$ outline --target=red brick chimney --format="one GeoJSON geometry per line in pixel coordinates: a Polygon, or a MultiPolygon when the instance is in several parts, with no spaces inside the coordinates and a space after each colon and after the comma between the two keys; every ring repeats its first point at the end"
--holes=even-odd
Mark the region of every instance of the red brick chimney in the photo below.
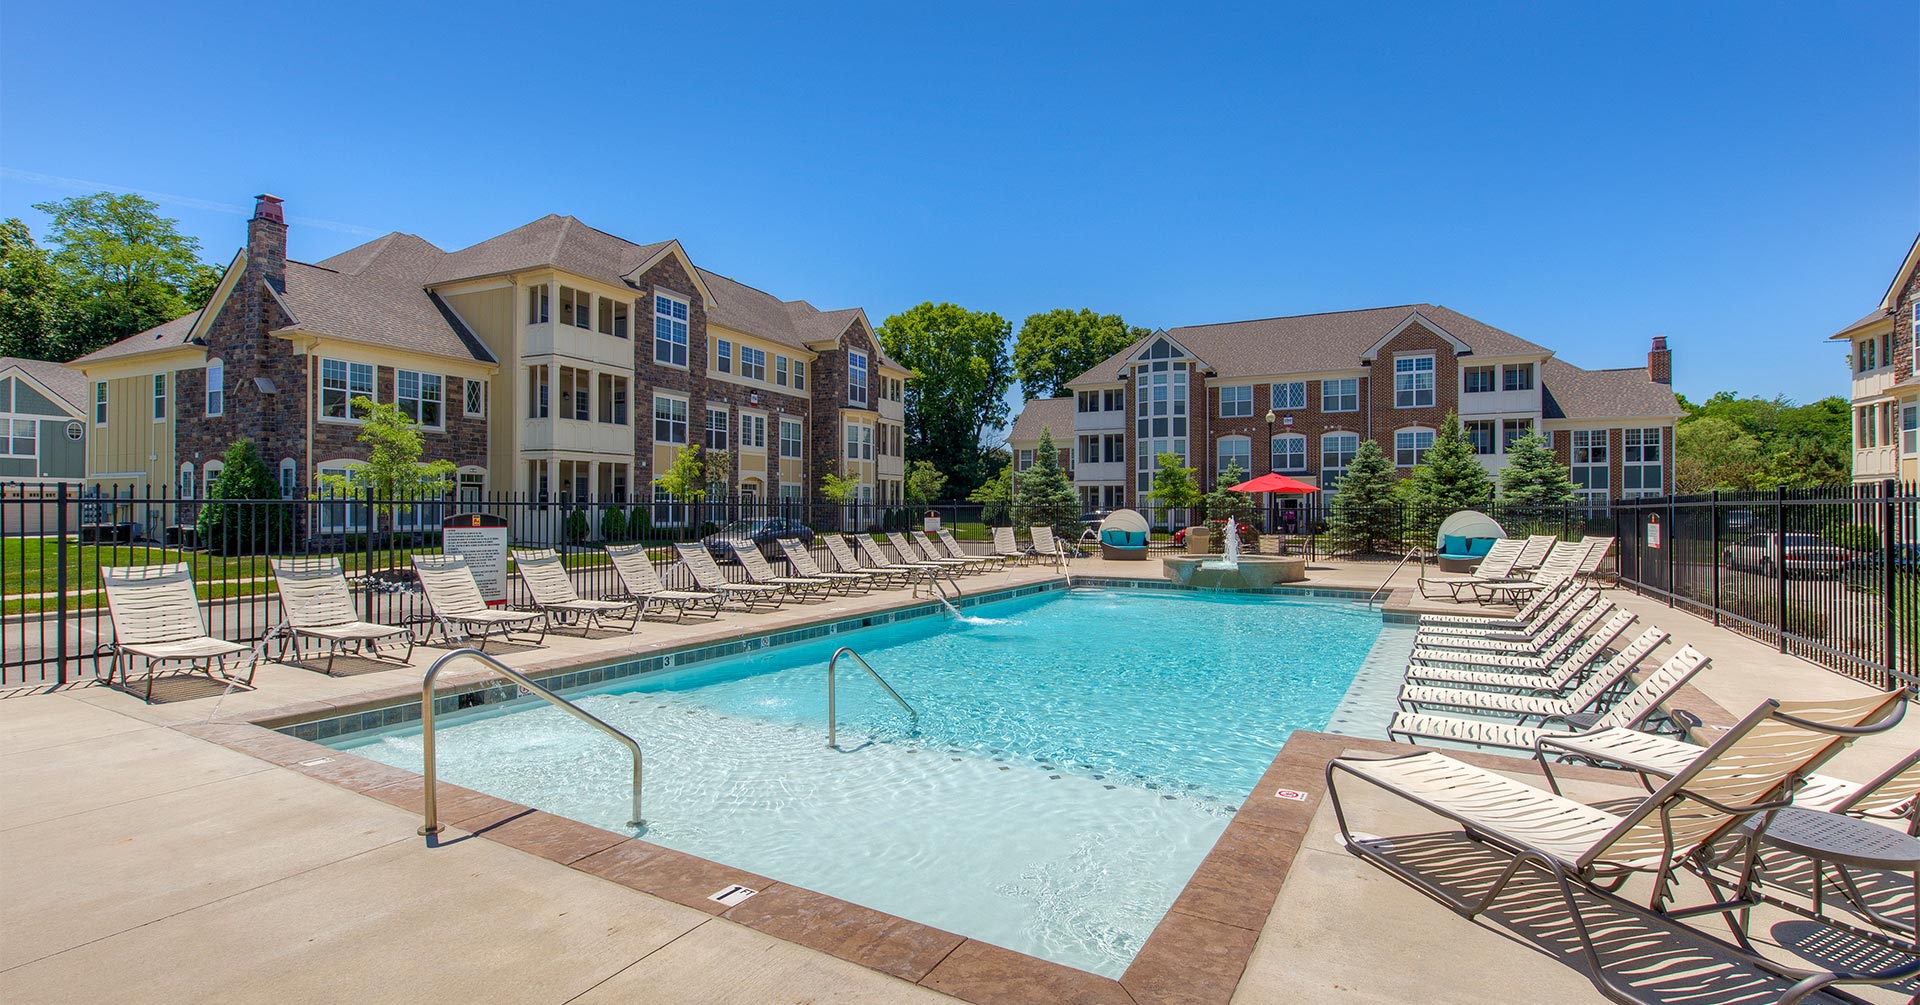
{"type": "Polygon", "coordinates": [[[248,221],[247,242],[247,272],[250,277],[265,280],[278,290],[285,290],[287,228],[280,198],[269,194],[260,194],[257,198],[254,216],[248,221]]]}
{"type": "Polygon", "coordinates": [[[1665,336],[1654,336],[1647,358],[1647,370],[1649,380],[1656,383],[1672,384],[1672,355],[1665,336]]]}

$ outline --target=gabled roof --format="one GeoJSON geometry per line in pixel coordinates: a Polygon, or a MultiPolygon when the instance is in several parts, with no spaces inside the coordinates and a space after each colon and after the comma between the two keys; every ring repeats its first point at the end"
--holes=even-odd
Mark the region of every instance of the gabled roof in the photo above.
{"type": "Polygon", "coordinates": [[[85,413],[87,405],[86,381],[82,374],[60,363],[14,357],[0,357],[0,377],[16,367],[36,384],[70,406],[75,413],[85,413]]]}
{"type": "Polygon", "coordinates": [[[612,284],[622,284],[626,276],[667,249],[672,241],[638,245],[591,227],[573,217],[550,214],[532,222],[447,255],[423,281],[430,286],[461,280],[500,275],[548,266],[612,284]]]}
{"type": "Polygon", "coordinates": [[[1893,317],[1887,310],[1875,309],[1860,319],[1844,327],[1827,338],[1831,340],[1849,340],[1854,336],[1881,323],[1891,323],[1893,317]]]}
{"type": "Polygon", "coordinates": [[[1550,419],[1617,418],[1629,417],[1678,418],[1683,412],[1670,384],[1651,382],[1644,367],[1597,370],[1587,370],[1550,358],[1542,364],[1543,418],[1550,419]]]}
{"type": "Polygon", "coordinates": [[[1899,297],[1906,287],[1916,269],[1920,269],[1920,234],[1916,237],[1882,299],[1880,306],[1882,311],[1891,312],[1897,308],[1899,297]]]}
{"type": "MultiPolygon", "coordinates": [[[[1174,328],[1164,332],[1184,346],[1222,378],[1358,369],[1364,356],[1387,335],[1419,314],[1478,356],[1549,356],[1552,351],[1445,307],[1429,304],[1415,304],[1174,328]]],[[[1068,384],[1112,383],[1138,343],[1093,367],[1068,384]]]]}
{"type": "Polygon", "coordinates": [[[68,366],[77,366],[189,345],[189,336],[201,312],[196,311],[128,337],[72,361],[68,366]]]}
{"type": "MultiPolygon", "coordinates": [[[[796,348],[815,349],[827,342],[836,342],[854,322],[864,317],[863,310],[856,308],[822,311],[804,300],[783,301],[771,294],[706,269],[697,269],[712,297],[708,305],[708,321],[736,331],[758,336],[796,348]]],[[[878,362],[904,370],[881,350],[878,362]]]]}
{"type": "Polygon", "coordinates": [[[1043,428],[1050,429],[1057,446],[1064,448],[1070,445],[1073,438],[1075,397],[1071,396],[1030,400],[1025,404],[1009,430],[1008,442],[1031,442],[1039,440],[1043,428]]]}
{"type": "Polygon", "coordinates": [[[442,357],[488,363],[497,362],[481,341],[456,318],[437,297],[425,289],[426,277],[442,265],[447,254],[416,235],[393,233],[335,256],[318,265],[288,261],[284,291],[276,291],[294,322],[281,330],[293,330],[442,357]]]}

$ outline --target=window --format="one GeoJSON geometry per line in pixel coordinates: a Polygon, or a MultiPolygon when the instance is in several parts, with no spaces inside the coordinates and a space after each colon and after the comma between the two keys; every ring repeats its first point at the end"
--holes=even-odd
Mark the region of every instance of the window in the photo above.
{"type": "Polygon", "coordinates": [[[1431,355],[1396,358],[1395,363],[1395,408],[1431,407],[1434,403],[1434,386],[1435,358],[1431,355]]]}
{"type": "Polygon", "coordinates": [[[742,345],[739,348],[740,376],[751,380],[764,381],[766,377],[766,353],[762,350],[742,345]]]}
{"type": "Polygon", "coordinates": [[[654,399],[654,438],[657,443],[670,444],[686,444],[688,440],[688,403],[686,399],[656,395],[654,399]]]}
{"type": "Polygon", "coordinates": [[[224,462],[220,460],[214,460],[206,463],[204,467],[204,478],[202,482],[205,498],[215,498],[214,487],[220,474],[224,469],[224,462]]]}
{"type": "Polygon", "coordinates": [[[709,407],[706,411],[706,433],[705,446],[711,450],[724,450],[728,449],[729,413],[725,408],[717,409],[709,407]]]}
{"type": "Polygon", "coordinates": [[[1100,391],[1079,391],[1076,396],[1076,411],[1082,413],[1091,413],[1100,411],[1102,399],[1100,391]]]}
{"type": "Polygon", "coordinates": [[[1276,472],[1303,472],[1307,470],[1306,453],[1307,442],[1305,435],[1293,434],[1277,434],[1270,439],[1270,470],[1276,472]]]}
{"type": "Polygon", "coordinates": [[[767,421],[764,415],[742,414],[740,424],[740,443],[742,447],[763,450],[766,446],[767,421]]]}
{"type": "Polygon", "coordinates": [[[849,401],[855,404],[864,405],[868,402],[868,357],[862,352],[848,351],[848,393],[849,401]]]}
{"type": "Polygon", "coordinates": [[[488,395],[488,384],[484,381],[465,378],[463,386],[463,416],[471,418],[484,418],[486,414],[488,395]]]}
{"type": "Polygon", "coordinates": [[[224,365],[221,360],[215,359],[208,362],[205,372],[206,387],[205,414],[209,416],[218,416],[224,413],[224,365]]]}
{"type": "Polygon", "coordinates": [[[587,370],[562,366],[559,370],[561,397],[560,417],[581,421],[588,421],[592,418],[590,387],[591,374],[587,370]]]}
{"type": "Polygon", "coordinates": [[[1508,364],[1503,367],[1503,391],[1531,391],[1534,386],[1534,365],[1530,363],[1524,364],[1508,364]]]}
{"type": "Polygon", "coordinates": [[[779,421],[779,453],[782,458],[798,459],[802,457],[802,426],[800,422],[783,419],[779,421]]]}
{"type": "Polygon", "coordinates": [[[167,376],[163,373],[153,375],[152,382],[153,404],[153,420],[158,421],[165,420],[167,412],[167,376]]]}
{"type": "Polygon", "coordinates": [[[1321,411],[1326,412],[1349,412],[1358,411],[1359,406],[1357,386],[1359,378],[1341,378],[1321,381],[1322,399],[1321,411]]]}
{"type": "Polygon", "coordinates": [[[846,427],[846,457],[848,461],[859,460],[859,439],[856,425],[849,423],[846,427]]]}
{"type": "Polygon", "coordinates": [[[1125,439],[1124,435],[1116,434],[1108,434],[1103,439],[1103,451],[1105,463],[1124,463],[1125,439]]]}
{"type": "Polygon", "coordinates": [[[1865,372],[1876,368],[1876,341],[1871,339],[1858,343],[1856,357],[1858,372],[1865,372]]]}
{"type": "Polygon", "coordinates": [[[618,425],[628,425],[628,377],[603,374],[599,376],[599,422],[618,425]]]}
{"type": "Polygon", "coordinates": [[[1303,409],[1307,407],[1307,384],[1303,380],[1293,382],[1275,383],[1270,386],[1270,407],[1275,410],[1290,409],[1303,409]]]}
{"type": "Polygon", "coordinates": [[[528,324],[544,324],[550,321],[550,287],[543,283],[528,288],[529,300],[528,324]]]}
{"type": "Polygon", "coordinates": [[[104,381],[96,381],[94,385],[94,423],[103,426],[108,422],[108,384],[104,381]]]}
{"type": "Polygon", "coordinates": [[[600,333],[623,339],[628,338],[629,305],[625,302],[613,298],[601,297],[598,303],[598,329],[600,333]]]}
{"type": "Polygon", "coordinates": [[[1244,386],[1225,386],[1220,388],[1220,416],[1225,417],[1250,417],[1253,413],[1253,387],[1244,386]]]}
{"type": "Polygon", "coordinates": [[[1589,515],[1605,514],[1610,490],[1610,475],[1608,463],[1608,431],[1604,429],[1571,430],[1570,472],[1576,488],[1576,498],[1589,515]]]}
{"type": "Polygon", "coordinates": [[[1489,393],[1495,390],[1495,367],[1488,364],[1463,368],[1463,387],[1465,393],[1489,393]]]}
{"type": "Polygon", "coordinates": [[[1078,437],[1080,458],[1081,464],[1099,463],[1101,437],[1096,435],[1083,435],[1078,437]]]}
{"type": "Polygon", "coordinates": [[[1110,389],[1103,392],[1104,404],[1105,411],[1125,412],[1125,389],[1110,389]]]}
{"type": "Polygon", "coordinates": [[[859,426],[861,441],[861,460],[873,460],[873,427],[866,425],[859,426]]]}
{"type": "Polygon", "coordinates": [[[1172,362],[1172,349],[1162,340],[1149,349],[1146,362],[1137,364],[1134,371],[1135,457],[1136,492],[1142,496],[1150,490],[1160,453],[1172,453],[1182,458],[1182,464],[1190,462],[1188,444],[1190,371],[1188,362],[1172,362]]]}
{"type": "Polygon", "coordinates": [[[1027,471],[1032,465],[1034,460],[1034,451],[1031,449],[1022,449],[1017,452],[1016,459],[1016,471],[1027,471]]]}
{"type": "Polygon", "coordinates": [[[1622,495],[1629,498],[1660,495],[1663,487],[1662,446],[1662,430],[1658,428],[1631,428],[1623,430],[1622,495]]]}
{"type": "Polygon", "coordinates": [[[296,462],[291,458],[283,458],[279,465],[278,476],[278,485],[281,498],[290,499],[294,497],[296,490],[296,462]]]}
{"type": "Polygon", "coordinates": [[[1251,472],[1251,438],[1242,436],[1221,437],[1217,444],[1217,458],[1216,477],[1225,476],[1230,469],[1236,468],[1244,476],[1251,472]]]}
{"type": "Polygon", "coordinates": [[[1502,453],[1510,452],[1514,443],[1519,439],[1532,434],[1533,430],[1533,419],[1508,419],[1503,421],[1502,436],[1502,453]]]}
{"type": "Polygon", "coordinates": [[[0,417],[0,455],[19,458],[31,458],[37,456],[37,421],[30,418],[12,418],[0,417]]]}
{"type": "Polygon", "coordinates": [[[396,370],[396,399],[400,412],[418,425],[436,428],[442,425],[442,375],[429,374],[408,370],[396,370]]]}
{"type": "Polygon", "coordinates": [[[338,360],[322,359],[321,364],[321,415],[326,418],[349,421],[358,421],[350,412],[352,399],[360,397],[374,398],[374,365],[364,363],[350,363],[338,360]]]}
{"type": "Polygon", "coordinates": [[[191,462],[183,462],[179,469],[176,488],[178,498],[185,500],[196,498],[196,472],[194,466],[191,462]]]}
{"type": "Polygon", "coordinates": [[[547,418],[550,413],[550,371],[548,365],[540,364],[529,367],[529,418],[547,418]]]}
{"type": "Polygon", "coordinates": [[[775,360],[775,383],[779,386],[786,387],[789,381],[789,361],[787,357],[776,355],[775,360]]]}
{"type": "Polygon", "coordinates": [[[1466,439],[1473,447],[1475,455],[1490,455],[1494,453],[1494,447],[1496,422],[1492,420],[1470,420],[1462,423],[1463,431],[1466,439]]]}
{"type": "Polygon", "coordinates": [[[590,329],[591,295],[584,291],[576,290],[566,286],[560,286],[560,297],[561,323],[583,329],[590,329]]]}
{"type": "Polygon", "coordinates": [[[689,304],[685,301],[656,291],[654,298],[654,335],[655,341],[654,356],[655,362],[684,368],[687,364],[689,304]]]}
{"type": "Polygon", "coordinates": [[[723,339],[716,342],[716,371],[722,373],[731,373],[732,367],[732,342],[723,339]]]}
{"type": "MultiPolygon", "coordinates": [[[[473,506],[481,504],[484,498],[485,476],[484,472],[461,471],[458,475],[457,492],[456,498],[462,505],[473,506]]],[[[618,501],[624,501],[624,492],[614,498],[618,501]]]]}
{"type": "Polygon", "coordinates": [[[796,390],[806,390],[806,362],[795,358],[792,362],[792,387],[796,390]]]}
{"type": "Polygon", "coordinates": [[[1434,431],[1423,429],[1398,430],[1395,435],[1395,449],[1396,467],[1408,468],[1418,465],[1423,459],[1426,452],[1431,449],[1434,437],[1434,431]]]}
{"type": "Polygon", "coordinates": [[[1920,405],[1904,405],[1902,411],[1901,453],[1909,456],[1920,454],[1920,405]]]}
{"type": "Polygon", "coordinates": [[[1359,437],[1357,433],[1326,433],[1322,437],[1322,454],[1320,466],[1320,483],[1323,489],[1331,489],[1337,486],[1338,481],[1352,461],[1358,449],[1359,437]]]}

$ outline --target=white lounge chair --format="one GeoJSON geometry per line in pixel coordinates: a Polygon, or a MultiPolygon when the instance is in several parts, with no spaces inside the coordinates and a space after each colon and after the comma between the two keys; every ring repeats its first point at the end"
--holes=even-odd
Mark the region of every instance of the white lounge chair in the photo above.
{"type": "Polygon", "coordinates": [[[334,662],[342,647],[351,645],[356,654],[376,659],[394,659],[380,655],[377,644],[403,636],[407,652],[395,662],[409,664],[415,641],[409,628],[378,624],[361,619],[339,561],[330,558],[319,562],[273,559],[271,564],[284,618],[268,637],[279,641],[279,660],[283,663],[290,645],[299,659],[300,641],[309,637],[327,644],[326,674],[333,676],[334,662]]]}
{"type": "Polygon", "coordinates": [[[1531,574],[1506,580],[1489,580],[1476,583],[1472,586],[1476,599],[1484,604],[1503,600],[1514,601],[1529,597],[1542,590],[1562,588],[1575,578],[1580,563],[1589,548],[1585,542],[1556,541],[1548,554],[1531,574]]]}
{"type": "Polygon", "coordinates": [[[1417,630],[1417,636],[1429,638],[1441,636],[1476,637],[1495,635],[1506,637],[1514,635],[1536,636],[1577,599],[1590,605],[1599,595],[1594,591],[1561,590],[1539,594],[1523,608],[1521,614],[1512,619],[1480,619],[1476,621],[1421,623],[1417,630]]]}
{"type": "Polygon", "coordinates": [[[1018,544],[1014,529],[1010,526],[993,528],[994,553],[1009,561],[1020,564],[1030,564],[1035,558],[1030,549],[1023,549],[1018,544]]]}
{"type": "Polygon", "coordinates": [[[621,583],[624,596],[641,602],[643,615],[647,603],[657,603],[673,607],[678,621],[683,619],[687,611],[703,609],[710,618],[717,617],[723,602],[718,592],[669,589],[661,580],[644,545],[625,546],[608,546],[605,550],[621,583]]]}
{"type": "Polygon", "coordinates": [[[496,635],[513,643],[513,629],[519,627],[530,630],[537,625],[540,629],[536,644],[544,644],[547,618],[540,612],[512,611],[488,606],[467,562],[459,555],[433,556],[416,554],[411,558],[433,617],[450,637],[457,633],[475,640],[482,652],[488,640],[496,635]]]}
{"type": "Polygon", "coordinates": [[[1507,580],[1513,578],[1514,566],[1525,544],[1517,539],[1503,538],[1494,542],[1471,573],[1462,575],[1426,576],[1426,563],[1422,560],[1420,577],[1416,580],[1416,588],[1423,598],[1435,598],[1439,594],[1429,592],[1429,587],[1445,590],[1453,600],[1461,599],[1461,591],[1483,582],[1507,580]]]}
{"type": "Polygon", "coordinates": [[[851,536],[865,567],[882,570],[905,570],[929,577],[937,573],[950,571],[946,565],[916,561],[906,554],[902,554],[899,561],[890,560],[879,544],[870,534],[855,534],[851,536]]]}
{"type": "Polygon", "coordinates": [[[211,679],[216,671],[233,681],[227,661],[245,654],[252,654],[243,685],[250,686],[258,663],[258,649],[210,636],[188,566],[183,562],[141,567],[103,567],[100,571],[114,634],[107,646],[113,654],[106,682],[110,685],[117,673],[128,688],[135,656],[146,660],[146,702],[152,703],[154,679],[166,664],[185,664],[188,672],[200,671],[211,679]]]}
{"type": "Polygon", "coordinates": [[[1542,534],[1538,535],[1530,535],[1526,538],[1521,552],[1514,565],[1515,571],[1530,572],[1538,568],[1558,539],[1555,535],[1542,534]]]}
{"type": "Polygon", "coordinates": [[[948,529],[942,527],[937,533],[937,539],[949,557],[979,561],[994,569],[1004,568],[1009,557],[997,554],[975,554],[967,552],[948,529]]]}
{"type": "Polygon", "coordinates": [[[1416,634],[1416,646],[1423,648],[1463,650],[1537,656],[1597,606],[1603,603],[1598,590],[1582,590],[1546,624],[1536,632],[1488,632],[1476,635],[1460,635],[1435,632],[1416,634]]]}
{"type": "Polygon", "coordinates": [[[839,570],[845,572],[866,573],[890,585],[906,586],[927,574],[924,570],[893,565],[875,566],[861,561],[846,537],[839,535],[826,535],[821,538],[839,570]]]}
{"type": "MultiPolygon", "coordinates": [[[[1513,665],[1508,657],[1493,657],[1484,662],[1450,665],[1409,664],[1406,674],[1407,681],[1430,685],[1485,687],[1524,690],[1563,691],[1609,657],[1608,650],[1637,618],[1630,612],[1617,610],[1557,666],[1513,665]]],[[[1664,630],[1652,626],[1627,646],[1627,650],[1645,649],[1638,654],[1642,658],[1669,638],[1664,630]]]]}
{"type": "Polygon", "coordinates": [[[783,590],[790,596],[801,600],[822,596],[839,584],[830,578],[788,575],[784,576],[776,573],[757,547],[749,543],[734,549],[735,558],[751,582],[761,585],[772,586],[783,590]]]}
{"type": "Polygon", "coordinates": [[[871,589],[874,581],[877,577],[874,572],[846,571],[827,572],[821,569],[804,543],[790,539],[779,539],[779,544],[786,556],[789,565],[801,576],[838,584],[845,595],[854,588],[871,589]]]}
{"type": "Polygon", "coordinates": [[[1478,689],[1418,683],[1403,684],[1397,699],[1401,708],[1413,711],[1436,709],[1463,710],[1479,716],[1504,717],[1521,724],[1562,721],[1586,710],[1602,700],[1607,692],[1629,677],[1635,662],[1619,659],[1608,661],[1563,695],[1550,688],[1518,690],[1482,688],[1478,689]]]}
{"type": "Polygon", "coordinates": [[[889,532],[884,535],[888,542],[905,562],[936,565],[957,573],[966,574],[976,571],[976,563],[963,560],[929,554],[910,540],[908,535],[897,532],[889,532]]]}
{"type": "Polygon", "coordinates": [[[765,602],[777,608],[782,601],[782,595],[786,592],[782,587],[762,584],[728,582],[715,561],[702,544],[677,543],[673,546],[697,584],[701,589],[718,594],[723,598],[740,602],[745,610],[752,611],[755,604],[765,602]]]}
{"type": "Polygon", "coordinates": [[[962,563],[962,567],[971,572],[987,572],[1000,563],[1000,559],[983,556],[968,555],[963,551],[958,556],[949,554],[943,543],[937,540],[931,533],[907,531],[904,536],[912,542],[918,553],[925,561],[949,561],[962,563]]]}
{"type": "Polygon", "coordinates": [[[1585,538],[1588,548],[1578,567],[1576,573],[1577,577],[1586,582],[1597,585],[1600,580],[1600,570],[1609,552],[1617,539],[1613,537],[1585,538]]]}
{"type": "Polygon", "coordinates": [[[601,617],[616,618],[625,613],[629,621],[628,632],[636,630],[642,616],[643,602],[636,599],[584,599],[580,597],[560,556],[551,549],[513,550],[512,555],[518,576],[527,587],[536,606],[547,619],[546,628],[554,627],[554,616],[583,619],[583,630],[601,627],[601,617]]]}
{"type": "Polygon", "coordinates": [[[1037,558],[1067,560],[1074,557],[1073,553],[1058,542],[1051,527],[1033,525],[1029,530],[1033,553],[1037,558]]]}

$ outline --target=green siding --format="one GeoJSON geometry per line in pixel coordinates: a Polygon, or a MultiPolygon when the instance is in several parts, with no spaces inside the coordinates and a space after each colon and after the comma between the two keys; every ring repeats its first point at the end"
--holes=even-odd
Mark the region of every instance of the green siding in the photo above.
{"type": "Polygon", "coordinates": [[[67,409],[43,396],[37,389],[23,382],[11,381],[14,385],[12,412],[17,415],[67,416],[67,409]]]}
{"type": "Polygon", "coordinates": [[[83,424],[83,438],[78,440],[68,438],[66,430],[71,420],[63,416],[57,419],[39,421],[39,476],[46,478],[81,479],[85,476],[86,456],[83,424]]]}

